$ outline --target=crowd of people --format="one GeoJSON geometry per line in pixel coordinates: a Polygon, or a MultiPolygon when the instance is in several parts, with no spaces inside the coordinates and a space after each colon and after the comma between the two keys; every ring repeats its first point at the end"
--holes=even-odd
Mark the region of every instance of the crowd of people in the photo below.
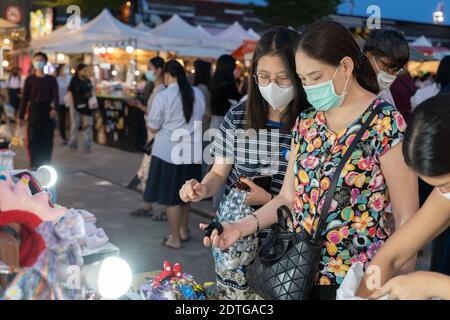
{"type": "MultiPolygon", "coordinates": [[[[362,49],[343,25],[328,20],[311,24],[303,34],[288,28],[278,27],[265,32],[257,44],[245,84],[239,89],[235,76],[236,60],[230,55],[220,56],[214,69],[209,62],[198,60],[194,63],[195,73],[191,81],[184,67],[176,60],[164,61],[160,56],[149,60],[143,99],[127,101],[144,112],[148,133],[148,149],[137,172],[143,194],[143,204],[130,215],[168,221],[170,234],[162,240],[162,245],[179,250],[190,238],[189,219],[190,203],[212,198],[214,207],[212,218],[223,225],[223,233],[216,229],[204,239],[204,244],[212,247],[220,296],[225,299],[255,299],[259,298],[249,285],[250,267],[259,250],[258,232],[278,222],[277,209],[284,205],[292,209],[293,219],[288,221],[289,231],[315,234],[321,214],[327,214],[326,227],[320,231],[323,239],[319,268],[309,299],[334,299],[348,271],[356,262],[381,268],[381,287],[368,286],[368,274],[361,283],[357,296],[377,298],[387,294],[394,298],[450,298],[450,179],[449,157],[450,89],[450,56],[443,59],[435,77],[426,87],[414,80],[405,69],[409,56],[409,46],[402,34],[394,30],[372,30],[362,49]],[[431,272],[414,272],[417,253],[434,238],[431,272]],[[367,128],[343,169],[336,189],[329,187],[335,171],[358,132],[365,124],[367,128]],[[328,213],[320,210],[329,191],[334,195],[328,213]],[[213,143],[208,145],[199,131],[203,133],[210,129],[215,130],[213,143]],[[152,208],[153,203],[166,205],[166,212],[158,214],[152,208]],[[213,164],[205,163],[205,153],[211,153],[213,164]],[[246,251],[245,259],[229,252],[246,251]],[[375,119],[366,123],[373,113],[375,119]],[[195,152],[177,152],[181,149],[195,152]]],[[[80,127],[83,131],[85,151],[92,149],[93,89],[86,65],[80,64],[71,80],[66,66],[59,66],[56,78],[43,72],[48,57],[39,51],[33,55],[34,73],[24,81],[23,90],[18,72],[15,68],[8,81],[10,103],[17,109],[20,124],[27,114],[28,145],[33,168],[51,160],[55,122],[59,114],[59,130],[63,142],[76,152],[80,127]],[[66,117],[70,115],[70,139],[66,135],[66,117]]]]}

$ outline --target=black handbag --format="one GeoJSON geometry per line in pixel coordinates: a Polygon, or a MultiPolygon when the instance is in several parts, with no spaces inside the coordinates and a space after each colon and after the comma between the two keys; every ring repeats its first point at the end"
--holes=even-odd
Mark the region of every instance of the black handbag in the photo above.
{"type": "Polygon", "coordinates": [[[151,140],[145,144],[142,150],[145,154],[150,155],[152,154],[152,149],[154,141],[154,139],[151,140]]]}
{"type": "Polygon", "coordinates": [[[335,172],[324,202],[320,215],[317,229],[314,234],[309,234],[304,230],[300,233],[288,231],[285,214],[293,221],[292,211],[287,207],[282,205],[277,211],[278,222],[265,232],[258,255],[249,270],[249,287],[262,298],[269,300],[308,300],[315,281],[321,257],[322,243],[322,232],[325,226],[332,200],[337,187],[342,170],[376,114],[378,108],[376,107],[365,121],[360,130],[343,156],[335,172]]]}

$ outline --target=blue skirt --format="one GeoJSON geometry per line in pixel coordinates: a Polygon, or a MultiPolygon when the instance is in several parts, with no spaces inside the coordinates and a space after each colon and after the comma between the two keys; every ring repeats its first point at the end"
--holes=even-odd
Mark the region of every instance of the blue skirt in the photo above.
{"type": "Polygon", "coordinates": [[[183,185],[187,180],[194,179],[200,181],[202,176],[202,164],[190,164],[178,165],[166,162],[159,158],[152,155],[148,178],[144,194],[144,201],[169,206],[181,205],[185,204],[179,196],[179,191],[183,185]]]}

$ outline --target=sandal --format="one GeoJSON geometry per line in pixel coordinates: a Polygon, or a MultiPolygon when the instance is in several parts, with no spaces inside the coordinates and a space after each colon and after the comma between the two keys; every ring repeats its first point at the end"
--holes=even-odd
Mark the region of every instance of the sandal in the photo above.
{"type": "Polygon", "coordinates": [[[180,235],[180,238],[181,242],[186,242],[190,241],[191,236],[191,232],[189,228],[187,230],[187,236],[184,240],[180,235]]]}
{"type": "Polygon", "coordinates": [[[130,215],[136,217],[148,217],[153,218],[153,209],[147,210],[143,208],[140,208],[135,210],[131,212],[130,211],[130,215]]]}
{"type": "Polygon", "coordinates": [[[167,219],[166,212],[164,211],[158,214],[153,214],[152,219],[154,221],[167,221],[167,219]]]}
{"type": "Polygon", "coordinates": [[[166,247],[171,249],[175,249],[177,250],[182,248],[182,246],[178,247],[177,247],[167,244],[168,239],[169,241],[169,236],[165,237],[164,237],[161,244],[166,247]]]}

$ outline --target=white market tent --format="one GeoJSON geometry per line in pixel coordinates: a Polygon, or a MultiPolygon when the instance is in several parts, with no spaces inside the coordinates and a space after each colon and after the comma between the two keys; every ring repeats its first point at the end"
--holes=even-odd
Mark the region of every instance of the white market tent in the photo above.
{"type": "Polygon", "coordinates": [[[43,41],[38,40],[30,45],[32,49],[43,49],[61,52],[87,52],[91,51],[93,46],[98,43],[119,42],[123,42],[128,44],[128,41],[133,40],[137,42],[138,48],[152,50],[161,50],[161,39],[147,32],[140,31],[130,26],[125,24],[113,17],[111,13],[105,8],[99,15],[79,28],[74,30],[67,31],[59,36],[43,41]]]}
{"type": "Polygon", "coordinates": [[[260,35],[257,33],[251,28],[247,30],[247,32],[252,39],[254,40],[258,40],[260,39],[260,35]]]}
{"type": "MultiPolygon", "coordinates": [[[[151,30],[152,34],[161,38],[172,39],[176,39],[177,45],[200,46],[216,48],[224,48],[212,37],[205,37],[205,34],[195,27],[191,25],[184,20],[179,16],[175,14],[170,19],[151,30]]],[[[170,43],[172,44],[175,42],[171,41],[170,43]]]]}
{"type": "Polygon", "coordinates": [[[421,36],[411,43],[411,46],[416,47],[433,47],[432,43],[423,35],[421,36]]]}
{"type": "Polygon", "coordinates": [[[139,24],[135,26],[135,29],[141,31],[146,32],[151,31],[151,28],[146,25],[145,23],[141,22],[139,24]]]}
{"type": "Polygon", "coordinates": [[[198,25],[196,28],[204,37],[209,38],[214,38],[214,36],[205,29],[202,25],[198,25]]]}
{"type": "Polygon", "coordinates": [[[234,47],[233,50],[238,48],[245,40],[255,40],[255,39],[251,37],[249,33],[236,21],[229,27],[217,35],[216,34],[216,39],[226,42],[230,43],[230,47],[234,47]]]}

